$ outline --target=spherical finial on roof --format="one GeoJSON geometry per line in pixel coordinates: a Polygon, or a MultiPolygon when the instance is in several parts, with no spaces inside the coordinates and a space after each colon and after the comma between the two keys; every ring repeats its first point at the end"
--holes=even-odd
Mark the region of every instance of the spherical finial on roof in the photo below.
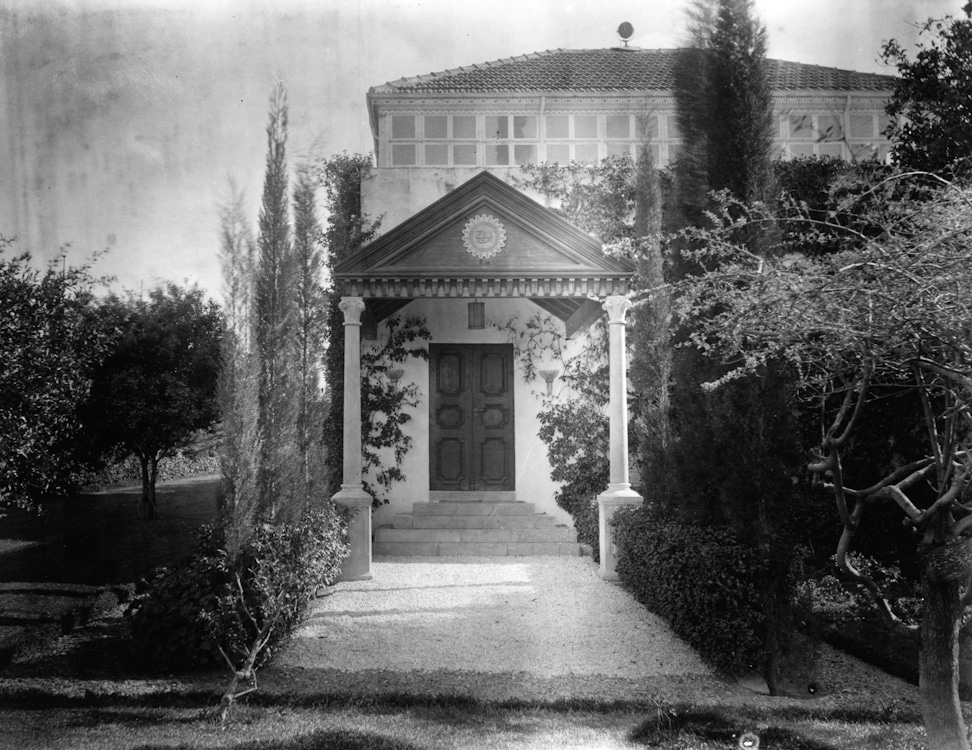
{"type": "Polygon", "coordinates": [[[632,24],[626,21],[619,25],[617,32],[626,46],[628,41],[632,37],[634,30],[632,24]]]}

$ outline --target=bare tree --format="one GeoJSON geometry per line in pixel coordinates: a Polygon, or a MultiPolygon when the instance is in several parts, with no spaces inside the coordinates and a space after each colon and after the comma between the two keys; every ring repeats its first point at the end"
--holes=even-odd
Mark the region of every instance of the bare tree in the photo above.
{"type": "Polygon", "coordinates": [[[972,301],[972,265],[968,258],[972,233],[972,191],[938,180],[938,188],[928,189],[931,174],[898,174],[867,191],[872,214],[861,220],[867,234],[819,219],[804,222],[808,245],[824,235],[841,238],[848,250],[813,259],[794,254],[757,255],[734,240],[740,223],[758,225],[777,220],[764,208],[724,202],[716,229],[691,229],[684,232],[697,249],[695,259],[716,269],[684,279],[677,298],[677,315],[691,326],[693,344],[735,366],[707,388],[718,389],[735,378],[781,365],[796,373],[799,391],[824,416],[820,442],[809,466],[816,485],[832,493],[843,528],[835,553],[839,568],[871,594],[890,627],[904,627],[874,581],[856,567],[848,554],[868,508],[891,502],[899,507],[919,546],[924,599],[920,635],[920,693],[929,746],[945,750],[968,747],[958,694],[958,635],[962,617],[972,598],[972,301]],[[914,390],[923,403],[926,452],[904,458],[893,471],[869,487],[852,487],[845,481],[844,450],[877,390],[914,390]],[[931,489],[932,501],[921,502],[921,489],[931,489]]]}

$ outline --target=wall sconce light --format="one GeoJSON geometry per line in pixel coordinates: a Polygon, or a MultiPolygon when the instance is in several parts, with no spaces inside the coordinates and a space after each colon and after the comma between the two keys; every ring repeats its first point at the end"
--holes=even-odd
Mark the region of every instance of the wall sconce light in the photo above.
{"type": "Polygon", "coordinates": [[[485,329],[485,315],[483,302],[470,302],[468,305],[468,329],[485,329]]]}
{"type": "Polygon", "coordinates": [[[396,368],[384,371],[386,376],[392,384],[393,388],[397,390],[398,383],[403,374],[404,374],[404,370],[400,368],[396,368]]]}
{"type": "Polygon", "coordinates": [[[547,391],[547,395],[552,395],[552,388],[554,379],[558,376],[559,372],[558,370],[539,370],[539,374],[543,377],[546,383],[547,391]]]}

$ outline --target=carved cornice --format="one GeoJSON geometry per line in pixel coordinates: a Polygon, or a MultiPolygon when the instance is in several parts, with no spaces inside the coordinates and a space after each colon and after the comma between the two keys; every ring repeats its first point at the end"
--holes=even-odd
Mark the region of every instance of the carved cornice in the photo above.
{"type": "Polygon", "coordinates": [[[452,276],[448,277],[384,278],[345,278],[339,280],[342,295],[365,298],[404,299],[433,298],[604,298],[625,295],[629,289],[630,278],[625,276],[592,276],[564,278],[535,278],[519,276],[511,277],[487,276],[483,277],[452,276]]]}

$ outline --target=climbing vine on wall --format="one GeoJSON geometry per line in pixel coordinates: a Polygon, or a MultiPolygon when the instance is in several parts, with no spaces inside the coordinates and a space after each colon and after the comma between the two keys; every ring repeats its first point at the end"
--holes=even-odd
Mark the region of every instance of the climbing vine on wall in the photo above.
{"type": "Polygon", "coordinates": [[[539,370],[544,360],[554,360],[563,366],[563,335],[559,326],[548,316],[544,316],[538,312],[521,324],[520,316],[514,316],[505,322],[487,321],[489,327],[506,334],[508,342],[513,346],[514,357],[525,383],[532,383],[538,376],[539,370]]]}
{"type": "Polygon", "coordinates": [[[412,359],[428,360],[429,354],[424,344],[431,336],[424,319],[412,317],[401,319],[393,316],[383,323],[379,330],[379,341],[371,347],[363,347],[361,359],[362,373],[361,393],[363,474],[374,478],[374,484],[366,480],[365,488],[374,498],[375,506],[389,502],[387,495],[393,483],[405,480],[400,466],[412,443],[411,436],[406,434],[404,428],[413,418],[409,411],[419,404],[419,386],[415,383],[394,382],[388,375],[412,359]],[[388,462],[388,451],[392,451],[393,463],[388,462]]]}
{"type": "Polygon", "coordinates": [[[606,411],[609,393],[607,331],[603,320],[592,327],[573,353],[567,353],[561,327],[549,317],[538,313],[524,321],[515,316],[504,323],[491,323],[492,327],[505,332],[513,346],[516,361],[525,381],[530,383],[538,376],[539,368],[553,360],[559,363],[561,386],[548,395],[543,390],[543,403],[538,415],[541,425],[538,435],[547,447],[552,479],[563,484],[554,497],[558,505],[571,514],[580,541],[590,545],[598,558],[598,515],[596,496],[606,488],[609,474],[609,421],[606,411]]]}

